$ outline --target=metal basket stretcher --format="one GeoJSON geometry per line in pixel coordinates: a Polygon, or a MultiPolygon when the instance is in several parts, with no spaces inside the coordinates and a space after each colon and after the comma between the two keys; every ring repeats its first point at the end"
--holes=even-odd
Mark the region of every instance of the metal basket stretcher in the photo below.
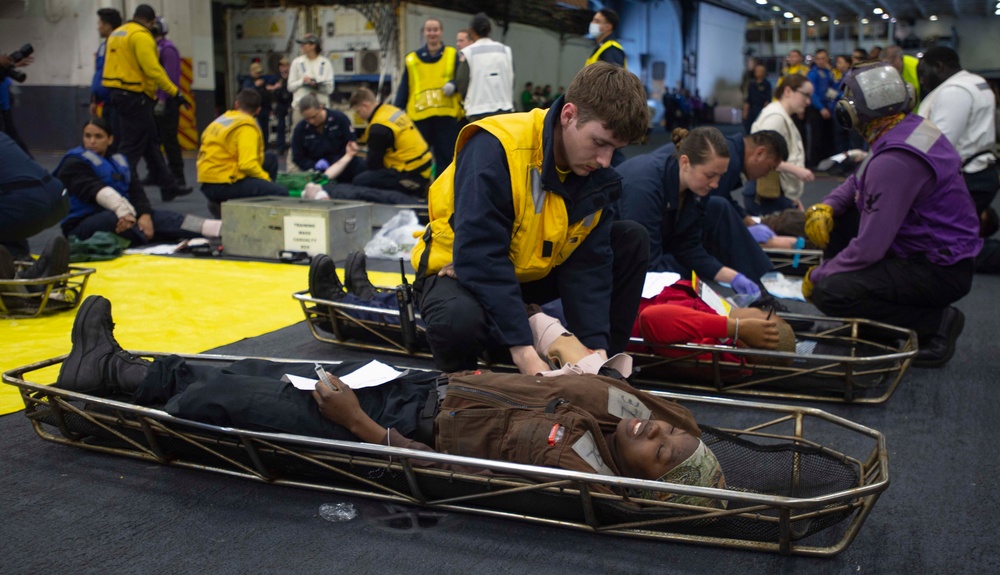
{"type": "MultiPolygon", "coordinates": [[[[0,317],[32,318],[47,312],[55,312],[75,309],[83,299],[89,276],[95,272],[94,268],[70,266],[66,274],[32,279],[10,279],[0,280],[0,317]],[[43,288],[36,292],[28,291],[28,287],[43,288]]],[[[34,262],[17,261],[17,272],[27,268],[34,262]]]]}
{"type": "MultiPolygon", "coordinates": [[[[18,387],[26,407],[24,412],[38,435],[48,441],[180,467],[209,471],[279,485],[302,487],[436,509],[515,519],[597,533],[809,556],[831,556],[844,550],[856,536],[879,497],[889,485],[888,453],[882,433],[817,409],[656,392],[660,397],[680,401],[704,419],[730,423],[719,427],[702,426],[704,440],[716,454],[727,475],[727,489],[686,486],[344,441],[222,427],[176,418],[163,411],[63,390],[25,379],[33,372],[62,363],[65,355],[4,372],[3,382],[18,387]],[[728,505],[722,509],[630,497],[628,488],[723,499],[728,505]],[[413,459],[465,465],[490,470],[493,475],[464,474],[412,465],[413,459]],[[593,490],[598,484],[610,487],[614,494],[593,490]],[[767,464],[767,473],[755,468],[767,464]]],[[[187,355],[188,362],[229,362],[245,358],[229,356],[187,355]]],[[[148,358],[165,354],[135,352],[148,358]]]]}
{"type": "Polygon", "coordinates": [[[774,267],[774,271],[803,275],[809,267],[821,265],[824,260],[823,250],[813,249],[801,249],[761,248],[770,259],[774,267]]]}
{"type": "MultiPolygon", "coordinates": [[[[633,344],[646,352],[630,352],[634,360],[635,372],[629,381],[642,388],[667,387],[724,395],[862,403],[885,402],[897,388],[917,351],[917,340],[914,331],[869,320],[790,314],[781,314],[784,318],[811,321],[815,327],[808,333],[797,333],[796,352],[767,351],[718,345],[679,344],[658,345],[633,337],[633,344]],[[669,356],[654,353],[665,350],[669,356]]],[[[403,354],[420,357],[431,357],[420,322],[416,326],[416,336],[412,345],[404,345],[399,322],[399,311],[313,298],[306,290],[292,294],[300,303],[312,334],[317,340],[347,347],[403,354]],[[358,319],[359,312],[369,319],[358,319]]],[[[501,361],[484,363],[500,368],[511,367],[501,361]]]]}

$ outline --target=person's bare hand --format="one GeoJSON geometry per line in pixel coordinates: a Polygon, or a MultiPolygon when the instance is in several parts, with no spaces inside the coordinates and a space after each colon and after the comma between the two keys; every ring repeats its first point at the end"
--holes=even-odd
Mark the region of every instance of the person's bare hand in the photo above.
{"type": "Polygon", "coordinates": [[[97,115],[97,103],[92,102],[89,106],[89,113],[91,117],[96,117],[97,115]]]}
{"type": "Polygon", "coordinates": [[[327,373],[338,390],[332,389],[320,380],[312,394],[318,406],[321,414],[327,419],[349,429],[356,419],[358,412],[362,412],[357,398],[353,390],[338,378],[327,373]]]}
{"type": "Polygon", "coordinates": [[[359,147],[356,141],[349,141],[346,146],[345,154],[352,157],[356,156],[359,151],[359,147]]]}
{"type": "Polygon", "coordinates": [[[140,229],[147,239],[148,240],[153,238],[155,232],[152,220],[150,214],[144,214],[138,218],[137,223],[140,229]]]}
{"type": "Polygon", "coordinates": [[[829,110],[825,108],[824,108],[822,109],[821,109],[820,113],[823,119],[829,119],[831,118],[831,114],[829,110]]]}
{"type": "Polygon", "coordinates": [[[259,78],[254,81],[255,86],[259,87],[263,85],[264,85],[264,80],[263,78],[259,78]]]}
{"type": "Polygon", "coordinates": [[[119,219],[116,225],[115,232],[119,234],[126,231],[130,229],[136,225],[136,220],[134,216],[129,215],[123,217],[119,219]]]}
{"type": "Polygon", "coordinates": [[[814,173],[810,170],[806,168],[800,168],[798,175],[797,173],[798,178],[804,182],[811,182],[815,181],[815,177],[814,173]]]}
{"type": "Polygon", "coordinates": [[[454,279],[458,279],[456,273],[454,269],[454,263],[448,263],[436,274],[440,277],[448,276],[454,279]]]}
{"type": "Polygon", "coordinates": [[[779,334],[776,321],[746,318],[740,320],[739,331],[740,340],[747,344],[750,348],[772,350],[777,348],[779,340],[779,334]]]}
{"type": "Polygon", "coordinates": [[[533,346],[529,345],[523,346],[514,346],[510,348],[510,353],[515,364],[521,373],[527,375],[535,375],[542,372],[549,371],[551,368],[548,363],[541,359],[533,346]]]}

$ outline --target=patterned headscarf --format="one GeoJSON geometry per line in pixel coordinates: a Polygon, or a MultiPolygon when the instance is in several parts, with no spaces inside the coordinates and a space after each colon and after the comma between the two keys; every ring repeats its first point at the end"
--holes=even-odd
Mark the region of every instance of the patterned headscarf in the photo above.
{"type": "Polygon", "coordinates": [[[905,113],[899,113],[894,115],[877,118],[870,121],[862,127],[862,133],[869,144],[874,144],[876,140],[893,127],[900,123],[905,117],[905,113]]]}
{"type": "MultiPolygon", "coordinates": [[[[690,457],[663,475],[657,480],[668,483],[725,489],[725,478],[718,461],[710,449],[699,439],[698,447],[690,457]]],[[[636,494],[639,498],[652,499],[674,503],[707,507],[726,508],[726,501],[707,497],[688,495],[680,495],[662,491],[642,490],[636,494]]]]}

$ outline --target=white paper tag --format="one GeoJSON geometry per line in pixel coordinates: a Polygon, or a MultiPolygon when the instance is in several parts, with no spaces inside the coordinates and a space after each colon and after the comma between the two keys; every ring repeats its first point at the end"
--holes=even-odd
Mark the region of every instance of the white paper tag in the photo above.
{"type": "Polygon", "coordinates": [[[572,449],[593,468],[600,474],[607,475],[614,475],[613,471],[604,463],[592,434],[588,429],[584,435],[573,444],[572,449]]]}
{"type": "Polygon", "coordinates": [[[291,215],[283,217],[284,249],[288,251],[303,251],[311,255],[315,255],[326,252],[328,248],[327,232],[325,221],[322,217],[308,216],[295,216],[291,215]]]}
{"type": "Polygon", "coordinates": [[[608,387],[608,413],[613,416],[621,418],[649,419],[651,415],[650,409],[645,406],[636,396],[614,387],[608,387]]]}

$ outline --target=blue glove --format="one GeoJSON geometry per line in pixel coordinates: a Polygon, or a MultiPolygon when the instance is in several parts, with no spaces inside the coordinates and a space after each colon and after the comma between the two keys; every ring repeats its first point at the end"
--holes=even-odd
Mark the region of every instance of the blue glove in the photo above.
{"type": "Polygon", "coordinates": [[[731,287],[739,294],[744,294],[756,296],[760,296],[760,287],[754,282],[741,273],[738,273],[730,283],[731,287]]]}
{"type": "Polygon", "coordinates": [[[314,170],[322,172],[330,167],[330,163],[325,159],[321,159],[315,163],[314,170]]]}
{"type": "Polygon", "coordinates": [[[748,230],[755,241],[759,244],[765,243],[771,239],[776,235],[769,227],[763,224],[756,224],[749,227],[748,230]]]}

